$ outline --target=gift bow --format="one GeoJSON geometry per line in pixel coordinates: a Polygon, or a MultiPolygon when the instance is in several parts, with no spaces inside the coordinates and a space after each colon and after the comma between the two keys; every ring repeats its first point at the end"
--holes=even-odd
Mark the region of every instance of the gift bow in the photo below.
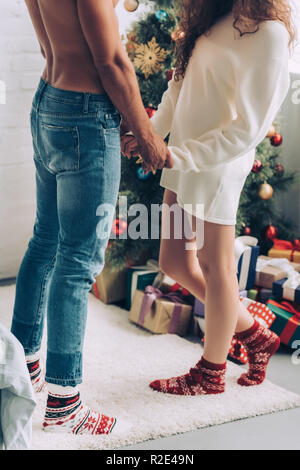
{"type": "Polygon", "coordinates": [[[261,271],[263,270],[266,265],[270,266],[277,267],[291,276],[295,273],[297,274],[297,272],[292,265],[291,265],[289,260],[285,258],[274,258],[266,259],[258,258],[256,267],[256,271],[260,272],[261,271]]]}
{"type": "Polygon", "coordinates": [[[150,286],[146,286],[145,292],[142,303],[139,316],[138,324],[142,326],[144,325],[145,317],[150,310],[153,304],[157,299],[161,298],[165,298],[173,302],[174,302],[174,309],[171,322],[169,329],[169,333],[175,333],[177,328],[180,317],[181,311],[181,305],[185,303],[182,298],[178,294],[178,292],[174,292],[164,293],[157,288],[150,286]]]}
{"type": "Polygon", "coordinates": [[[293,314],[299,319],[300,319],[300,310],[296,309],[291,303],[286,301],[283,301],[279,304],[277,305],[284,307],[285,310],[288,311],[293,314]]]}
{"type": "Polygon", "coordinates": [[[288,321],[284,328],[280,334],[280,338],[282,343],[288,345],[290,341],[297,329],[300,325],[300,310],[297,310],[295,306],[288,302],[287,301],[277,302],[273,299],[268,302],[272,305],[287,311],[293,315],[288,321]]]}
{"type": "Polygon", "coordinates": [[[275,238],[273,241],[274,242],[273,249],[282,250],[290,250],[291,252],[291,261],[293,261],[293,259],[295,251],[300,251],[300,245],[299,240],[296,240],[292,242],[290,241],[278,239],[275,238]]]}
{"type": "Polygon", "coordinates": [[[150,285],[145,288],[145,294],[151,302],[150,308],[155,300],[162,297],[166,298],[175,303],[178,303],[183,304],[184,302],[182,298],[178,293],[178,291],[176,292],[163,293],[161,290],[153,286],[150,285]]]}
{"type": "Polygon", "coordinates": [[[295,297],[295,290],[299,287],[300,283],[300,273],[299,273],[291,266],[289,266],[289,267],[286,272],[287,272],[287,279],[283,284],[282,286],[283,290],[283,296],[284,298],[289,300],[294,301],[295,297]]]}

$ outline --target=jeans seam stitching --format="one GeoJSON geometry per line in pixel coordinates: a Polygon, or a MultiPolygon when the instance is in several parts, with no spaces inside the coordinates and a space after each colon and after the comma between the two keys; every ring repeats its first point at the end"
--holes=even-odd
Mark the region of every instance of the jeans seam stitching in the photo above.
{"type": "MultiPolygon", "coordinates": [[[[42,285],[41,294],[39,300],[39,302],[36,315],[35,318],[38,318],[40,313],[40,311],[44,296],[46,281],[45,281],[47,276],[50,271],[50,269],[49,269],[52,263],[56,256],[56,255],[52,257],[50,261],[46,266],[44,274],[42,281],[42,285]]],[[[31,338],[31,342],[33,342],[34,336],[34,329],[33,327],[31,338]]],[[[35,327],[37,324],[38,323],[35,323],[35,327]]]]}

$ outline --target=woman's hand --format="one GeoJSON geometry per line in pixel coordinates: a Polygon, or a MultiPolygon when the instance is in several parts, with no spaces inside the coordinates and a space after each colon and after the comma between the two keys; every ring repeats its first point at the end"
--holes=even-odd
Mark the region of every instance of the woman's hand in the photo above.
{"type": "Polygon", "coordinates": [[[173,168],[173,163],[172,158],[167,146],[162,138],[156,134],[153,133],[152,137],[145,140],[139,141],[132,135],[126,135],[122,137],[122,153],[128,158],[137,156],[141,156],[143,160],[142,166],[145,171],[154,171],[158,169],[167,168],[173,168]]]}
{"type": "Polygon", "coordinates": [[[133,156],[139,156],[139,152],[137,139],[132,135],[123,135],[121,138],[121,144],[122,154],[128,158],[129,159],[133,156]]]}

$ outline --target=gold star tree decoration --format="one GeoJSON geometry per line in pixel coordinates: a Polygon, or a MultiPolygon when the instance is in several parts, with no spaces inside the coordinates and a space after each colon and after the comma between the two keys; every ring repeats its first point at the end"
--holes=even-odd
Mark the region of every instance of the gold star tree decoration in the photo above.
{"type": "Polygon", "coordinates": [[[160,72],[162,63],[164,62],[166,58],[168,53],[165,49],[161,48],[156,41],[155,37],[150,41],[146,44],[141,44],[136,48],[135,53],[134,64],[137,69],[141,70],[144,74],[147,80],[151,74],[160,72]]]}

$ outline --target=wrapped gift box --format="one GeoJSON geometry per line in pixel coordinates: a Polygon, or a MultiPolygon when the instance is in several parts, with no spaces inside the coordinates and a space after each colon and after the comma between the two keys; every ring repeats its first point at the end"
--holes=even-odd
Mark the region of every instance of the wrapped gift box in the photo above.
{"type": "Polygon", "coordinates": [[[246,297],[251,298],[249,299],[255,300],[262,303],[266,304],[269,299],[272,295],[272,289],[264,288],[255,285],[251,290],[247,291],[247,293],[246,297]]]}
{"type": "Polygon", "coordinates": [[[105,303],[108,304],[114,303],[125,299],[126,295],[126,277],[127,269],[117,271],[113,270],[106,264],[100,275],[96,277],[96,281],[93,285],[91,291],[96,297],[105,303]]]}
{"type": "Polygon", "coordinates": [[[176,292],[180,291],[181,295],[186,296],[184,297],[189,297],[191,296],[190,292],[170,277],[161,271],[160,271],[155,278],[153,283],[152,285],[160,290],[165,293],[172,292],[176,292]]]}
{"type": "MultiPolygon", "coordinates": [[[[275,316],[269,308],[265,305],[261,303],[248,298],[240,296],[240,300],[245,306],[251,315],[261,324],[265,327],[269,328],[275,320],[275,316]]],[[[248,363],[248,358],[247,353],[245,348],[241,342],[235,338],[233,338],[231,344],[229,352],[229,356],[244,364],[248,363]]],[[[203,338],[205,331],[205,317],[204,307],[199,306],[199,301],[197,301],[197,311],[200,312],[200,316],[194,313],[195,324],[196,323],[194,330],[197,335],[203,338]]],[[[195,307],[194,310],[195,313],[195,307]]]]}
{"type": "Polygon", "coordinates": [[[258,298],[258,289],[254,288],[253,288],[249,290],[248,289],[247,297],[253,300],[257,300],[258,298]]]}
{"type": "Polygon", "coordinates": [[[247,297],[248,291],[246,290],[241,290],[239,293],[240,297],[247,297]]]}
{"type": "Polygon", "coordinates": [[[169,292],[170,290],[174,290],[174,287],[174,286],[178,288],[176,290],[178,290],[179,284],[174,280],[164,273],[160,271],[159,271],[154,280],[153,285],[155,287],[159,289],[163,292],[169,292]]]}
{"type": "Polygon", "coordinates": [[[256,238],[248,236],[243,236],[235,238],[235,258],[237,266],[237,273],[239,284],[239,290],[247,290],[252,289],[255,283],[256,270],[256,266],[257,260],[260,252],[260,248],[261,247],[257,246],[258,241],[256,238]]]}
{"type": "Polygon", "coordinates": [[[173,294],[164,294],[160,291],[152,286],[147,286],[144,292],[140,290],[136,290],[129,315],[129,320],[153,333],[160,334],[177,334],[181,336],[185,336],[188,330],[191,316],[192,306],[182,303],[182,300],[173,294]]]}
{"type": "Polygon", "coordinates": [[[257,300],[262,303],[267,304],[272,295],[272,289],[266,288],[260,288],[259,286],[258,291],[258,295],[257,300]]]}
{"type": "Polygon", "coordinates": [[[290,262],[285,258],[273,258],[265,256],[259,256],[257,261],[256,270],[256,274],[255,285],[266,288],[272,289],[273,282],[280,280],[287,277],[288,271],[292,268],[299,272],[300,270],[300,263],[294,263],[290,262]]]}
{"type": "Polygon", "coordinates": [[[140,290],[144,291],[147,286],[152,284],[159,271],[158,265],[156,268],[153,263],[151,263],[144,266],[137,266],[128,268],[127,274],[126,291],[126,298],[125,309],[130,310],[134,295],[136,290],[140,290]]]}
{"type": "Polygon", "coordinates": [[[271,311],[275,314],[276,318],[271,327],[271,330],[277,334],[280,338],[282,343],[291,347],[293,347],[294,341],[300,340],[300,306],[289,302],[285,301],[279,303],[273,297],[267,304],[271,311]]]}
{"type": "Polygon", "coordinates": [[[290,242],[290,241],[283,240],[277,239],[273,239],[274,243],[273,247],[269,250],[268,255],[269,257],[274,258],[285,258],[293,262],[300,263],[300,245],[299,241],[290,242]]]}
{"type": "Polygon", "coordinates": [[[283,299],[288,300],[292,302],[300,303],[300,274],[298,274],[298,281],[297,278],[291,279],[293,278],[288,278],[282,279],[273,283],[272,293],[275,299],[279,301],[283,299]]]}

